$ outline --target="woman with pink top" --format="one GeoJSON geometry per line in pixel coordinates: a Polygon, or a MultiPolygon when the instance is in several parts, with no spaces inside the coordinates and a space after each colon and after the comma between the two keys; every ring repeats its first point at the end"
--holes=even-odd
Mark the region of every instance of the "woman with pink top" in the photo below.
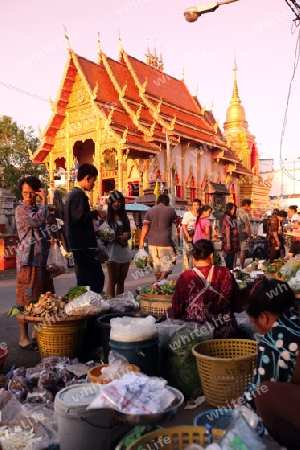
{"type": "Polygon", "coordinates": [[[212,234],[212,226],[210,220],[207,218],[210,216],[212,209],[209,205],[205,205],[198,209],[199,210],[197,219],[195,223],[195,232],[193,238],[193,243],[197,242],[200,238],[201,239],[211,240],[212,234]]]}

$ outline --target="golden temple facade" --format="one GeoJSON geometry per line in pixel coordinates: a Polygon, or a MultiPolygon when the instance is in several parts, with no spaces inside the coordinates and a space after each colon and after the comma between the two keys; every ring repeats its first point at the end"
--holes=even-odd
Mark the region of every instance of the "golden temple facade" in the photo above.
{"type": "Polygon", "coordinates": [[[102,52],[99,38],[98,43],[98,61],[93,62],[79,56],[69,48],[69,56],[56,101],[52,103],[52,115],[42,136],[41,144],[32,156],[33,162],[46,164],[49,171],[51,188],[55,188],[55,175],[59,169],[65,172],[65,188],[68,192],[72,187],[72,176],[76,166],[86,162],[93,163],[99,171],[97,183],[90,199],[94,203],[115,188],[122,191],[125,196],[140,196],[157,180],[171,191],[176,199],[189,203],[195,198],[199,198],[205,203],[233,201],[239,204],[244,187],[243,178],[252,176],[252,168],[248,158],[248,151],[245,146],[249,139],[247,132],[241,141],[242,132],[237,133],[233,125],[233,107],[228,115],[224,137],[211,111],[205,110],[196,97],[192,96],[183,80],[179,80],[163,72],[163,59],[147,51],[147,59],[145,63],[127,54],[121,44],[118,61],[111,58],[102,52]]]}

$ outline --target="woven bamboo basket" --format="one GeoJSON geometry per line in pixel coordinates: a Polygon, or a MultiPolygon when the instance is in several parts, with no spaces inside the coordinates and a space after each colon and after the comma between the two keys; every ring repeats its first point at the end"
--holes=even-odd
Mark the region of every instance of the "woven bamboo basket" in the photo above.
{"type": "MultiPolygon", "coordinates": [[[[88,371],[87,376],[91,382],[98,384],[106,384],[113,380],[110,379],[99,379],[99,377],[102,373],[102,369],[105,367],[109,366],[109,364],[101,364],[103,365],[99,365],[92,368],[88,371]]],[[[138,366],[131,364],[127,364],[123,367],[121,366],[119,373],[120,379],[125,373],[132,372],[139,372],[140,370],[138,366]]]]}
{"type": "Polygon", "coordinates": [[[247,388],[253,375],[257,354],[257,342],[252,340],[240,339],[215,339],[202,342],[195,345],[192,350],[193,353],[196,358],[197,367],[206,401],[211,405],[217,407],[228,407],[228,403],[236,399],[242,395],[247,388]]]}
{"type": "Polygon", "coordinates": [[[51,323],[50,324],[46,323],[35,325],[35,328],[37,337],[37,341],[41,358],[44,358],[50,356],[64,356],[72,358],[79,356],[81,350],[84,332],[87,320],[85,319],[75,320],[51,323]]]}
{"type": "Polygon", "coordinates": [[[153,315],[159,318],[163,316],[165,312],[172,304],[172,295],[164,295],[146,294],[140,293],[140,310],[142,313],[149,314],[153,315]]]}
{"type": "MultiPolygon", "coordinates": [[[[162,448],[165,450],[182,450],[193,444],[197,444],[203,446],[209,445],[209,439],[206,428],[201,426],[177,426],[175,427],[163,428],[146,434],[127,447],[127,450],[154,449],[158,449],[162,448]]],[[[223,430],[212,429],[212,437],[214,443],[219,443],[226,432],[223,430]]]]}

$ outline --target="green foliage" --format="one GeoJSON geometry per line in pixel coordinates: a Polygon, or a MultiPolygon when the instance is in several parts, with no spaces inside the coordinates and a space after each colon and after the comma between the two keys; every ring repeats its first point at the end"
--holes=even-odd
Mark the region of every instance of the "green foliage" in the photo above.
{"type": "Polygon", "coordinates": [[[69,300],[71,300],[78,297],[83,294],[87,292],[87,290],[86,286],[72,286],[64,296],[66,298],[69,300]]]}
{"type": "Polygon", "coordinates": [[[48,173],[44,164],[36,164],[31,161],[29,153],[34,153],[40,142],[36,136],[32,127],[25,128],[18,126],[16,122],[9,116],[0,116],[0,165],[4,170],[4,186],[8,189],[16,196],[17,200],[21,200],[21,196],[18,190],[18,181],[24,176],[33,175],[39,177],[46,188],[48,184],[48,173]]]}

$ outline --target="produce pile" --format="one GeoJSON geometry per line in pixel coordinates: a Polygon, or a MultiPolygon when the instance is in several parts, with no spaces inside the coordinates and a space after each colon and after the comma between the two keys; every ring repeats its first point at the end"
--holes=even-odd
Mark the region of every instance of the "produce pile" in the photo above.
{"type": "Polygon", "coordinates": [[[46,292],[48,293],[41,294],[37,302],[33,303],[30,303],[24,307],[24,315],[29,315],[35,317],[42,317],[47,319],[55,315],[56,316],[62,314],[66,305],[66,301],[63,301],[63,297],[57,295],[50,292],[46,292]]]}
{"type": "Polygon", "coordinates": [[[264,269],[266,273],[270,274],[274,274],[276,277],[281,278],[281,270],[283,266],[288,262],[282,258],[278,258],[272,263],[265,263],[265,267],[264,269]]]}
{"type": "Polygon", "coordinates": [[[8,390],[0,390],[0,409],[1,413],[0,430],[0,438],[3,449],[26,450],[49,449],[52,444],[55,449],[59,441],[57,430],[57,420],[54,410],[54,400],[57,393],[65,387],[75,384],[86,383],[86,376],[89,370],[97,364],[93,362],[85,364],[80,364],[77,358],[72,360],[66,357],[56,357],[52,356],[44,359],[34,367],[28,368],[20,367],[13,370],[11,378],[8,383],[8,390]]]}
{"type": "Polygon", "coordinates": [[[167,280],[162,280],[164,281],[154,283],[150,286],[145,286],[141,288],[140,293],[143,294],[167,295],[173,296],[176,286],[176,281],[172,280],[168,282],[167,280]]]}
{"type": "Polygon", "coordinates": [[[64,296],[59,296],[50,292],[43,294],[41,294],[39,298],[29,303],[23,307],[16,305],[11,308],[8,314],[8,318],[18,314],[44,319],[46,320],[54,317],[61,318],[70,315],[93,315],[97,314],[103,310],[109,309],[109,305],[103,299],[108,296],[104,293],[102,295],[95,293],[85,286],[72,286],[64,296]]]}
{"type": "Polygon", "coordinates": [[[300,293],[300,260],[293,258],[291,258],[280,268],[279,273],[283,280],[287,282],[292,290],[296,293],[300,293]]]}

